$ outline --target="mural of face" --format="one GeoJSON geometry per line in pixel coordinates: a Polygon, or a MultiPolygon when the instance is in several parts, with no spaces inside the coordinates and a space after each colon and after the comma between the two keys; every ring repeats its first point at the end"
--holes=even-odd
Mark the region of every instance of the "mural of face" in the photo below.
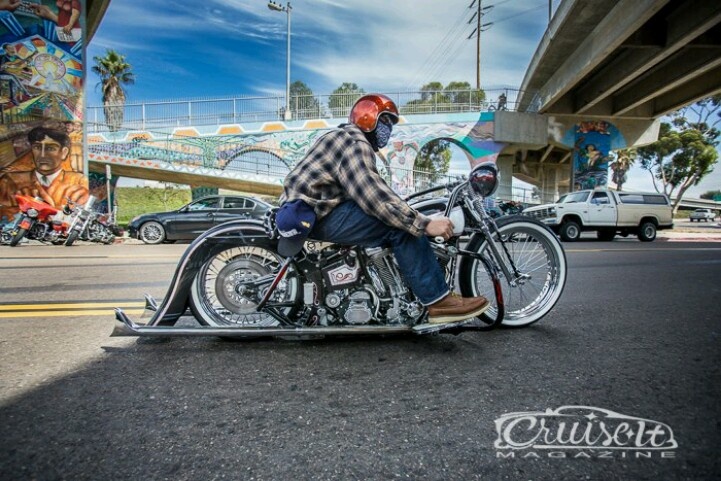
{"type": "Polygon", "coordinates": [[[57,141],[46,135],[41,141],[32,142],[32,149],[33,159],[38,172],[43,175],[51,175],[61,169],[62,163],[69,153],[69,149],[63,146],[57,141]]]}

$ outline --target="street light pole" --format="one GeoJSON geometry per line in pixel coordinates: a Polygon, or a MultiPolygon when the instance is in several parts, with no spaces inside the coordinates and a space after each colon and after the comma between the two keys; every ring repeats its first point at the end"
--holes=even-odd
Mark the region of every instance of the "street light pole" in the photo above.
{"type": "Polygon", "coordinates": [[[269,9],[274,11],[287,12],[287,47],[286,70],[286,104],[284,114],[284,120],[291,120],[292,118],[290,107],[290,69],[291,47],[291,13],[292,9],[290,1],[288,1],[285,7],[280,4],[270,0],[268,4],[269,9]]]}

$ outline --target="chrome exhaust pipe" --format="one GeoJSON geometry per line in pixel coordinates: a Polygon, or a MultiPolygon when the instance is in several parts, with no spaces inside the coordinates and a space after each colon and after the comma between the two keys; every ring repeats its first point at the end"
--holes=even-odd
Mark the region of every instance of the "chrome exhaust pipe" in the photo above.
{"type": "Polygon", "coordinates": [[[360,335],[401,334],[414,332],[410,326],[357,326],[335,327],[269,328],[208,327],[149,326],[136,324],[120,309],[115,308],[116,320],[111,337],[130,336],[206,336],[229,337],[247,337],[245,338],[276,336],[299,337],[317,335],[329,336],[344,335],[360,335]]]}
{"type": "Polygon", "coordinates": [[[156,300],[149,294],[145,294],[145,309],[150,311],[157,312],[158,308],[158,304],[156,300]]]}

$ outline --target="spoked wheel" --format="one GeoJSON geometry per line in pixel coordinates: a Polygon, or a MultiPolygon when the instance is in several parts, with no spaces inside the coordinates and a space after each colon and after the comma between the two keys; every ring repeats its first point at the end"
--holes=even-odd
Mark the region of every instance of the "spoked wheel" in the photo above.
{"type": "MultiPolygon", "coordinates": [[[[266,327],[279,326],[279,321],[269,314],[256,312],[256,307],[263,298],[282,262],[282,258],[273,251],[261,246],[242,246],[231,248],[221,252],[205,263],[196,276],[191,289],[190,304],[192,311],[200,323],[209,326],[266,327]]],[[[297,301],[300,292],[298,278],[290,269],[276,288],[269,302],[272,303],[297,301]]],[[[283,310],[283,314],[287,316],[291,314],[294,308],[288,307],[283,310]]]]}
{"type": "MultiPolygon", "coordinates": [[[[549,229],[539,222],[523,216],[505,217],[497,221],[501,237],[512,241],[506,242],[505,246],[519,273],[518,277],[510,281],[501,273],[501,287],[503,295],[505,314],[501,325],[513,327],[527,326],[539,320],[550,311],[559,299],[565,286],[567,270],[565,254],[558,239],[549,229]]],[[[461,289],[464,296],[476,296],[481,295],[491,300],[492,307],[482,315],[478,326],[486,325],[496,318],[498,312],[494,290],[489,275],[482,262],[475,259],[465,258],[462,262],[460,272],[461,289]]],[[[466,248],[490,258],[490,246],[484,237],[478,235],[473,237],[466,248]]],[[[496,245],[501,253],[503,261],[508,264],[502,245],[496,240],[496,245]]]]}

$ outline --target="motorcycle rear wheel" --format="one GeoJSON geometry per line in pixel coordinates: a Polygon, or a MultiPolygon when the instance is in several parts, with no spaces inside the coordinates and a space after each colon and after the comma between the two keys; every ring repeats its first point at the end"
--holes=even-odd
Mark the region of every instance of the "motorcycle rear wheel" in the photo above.
{"type": "MultiPolygon", "coordinates": [[[[567,274],[566,257],[560,242],[553,232],[539,222],[524,216],[509,216],[498,220],[499,233],[519,273],[529,276],[512,287],[502,273],[501,280],[505,312],[502,325],[510,327],[523,327],[537,322],[551,310],[560,298],[565,285],[567,274]]],[[[481,295],[491,300],[492,305],[481,317],[484,326],[496,317],[497,309],[493,287],[488,274],[481,261],[467,258],[463,259],[460,269],[461,291],[464,296],[476,296],[481,295]]],[[[482,235],[472,237],[466,249],[489,257],[490,246],[482,235]]],[[[495,242],[505,262],[505,255],[496,233],[495,242]]]]}
{"type": "MultiPolygon", "coordinates": [[[[283,259],[268,247],[255,245],[234,247],[221,251],[203,265],[194,279],[191,287],[190,306],[195,318],[203,325],[218,327],[235,326],[239,328],[276,327],[281,323],[270,314],[257,312],[256,307],[270,286],[268,282],[257,288],[249,284],[259,278],[274,274],[278,271],[283,259]]],[[[298,277],[289,270],[274,292],[270,302],[288,302],[297,303],[300,293],[300,283],[298,277]]],[[[282,310],[283,315],[290,316],[295,310],[294,306],[282,310]]]]}
{"type": "Polygon", "coordinates": [[[14,248],[25,236],[28,230],[24,228],[20,228],[10,241],[9,245],[14,248]]]}

